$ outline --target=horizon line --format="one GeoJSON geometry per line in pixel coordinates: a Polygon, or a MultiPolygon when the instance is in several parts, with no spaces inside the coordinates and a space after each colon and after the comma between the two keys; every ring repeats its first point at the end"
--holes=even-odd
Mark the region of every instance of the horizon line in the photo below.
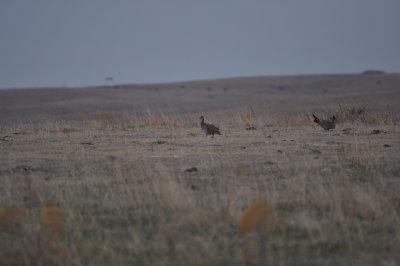
{"type": "Polygon", "coordinates": [[[210,78],[191,79],[183,80],[168,81],[150,82],[152,81],[144,82],[139,82],[117,83],[110,85],[104,84],[92,84],[71,86],[65,85],[28,86],[10,87],[0,87],[0,90],[7,90],[40,89],[59,89],[68,88],[72,89],[85,88],[108,87],[121,86],[139,86],[148,85],[171,84],[178,83],[210,81],[215,81],[227,79],[253,78],[268,77],[285,77],[308,76],[325,76],[348,75],[362,75],[369,74],[368,72],[372,72],[370,74],[399,74],[400,71],[390,72],[374,69],[367,69],[360,72],[350,72],[344,73],[345,72],[327,73],[310,73],[288,74],[274,74],[241,76],[237,76],[210,78]]]}

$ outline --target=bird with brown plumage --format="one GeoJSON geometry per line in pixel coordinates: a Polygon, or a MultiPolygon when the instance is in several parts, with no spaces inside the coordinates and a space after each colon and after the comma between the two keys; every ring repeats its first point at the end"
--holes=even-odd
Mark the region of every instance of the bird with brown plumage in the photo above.
{"type": "Polygon", "coordinates": [[[202,115],[200,118],[201,122],[200,124],[201,128],[206,135],[212,135],[212,137],[216,134],[221,135],[220,130],[219,128],[211,124],[209,124],[204,122],[204,118],[202,115]]]}
{"type": "Polygon", "coordinates": [[[334,115],[331,120],[321,120],[316,116],[313,113],[312,115],[314,119],[313,121],[321,126],[324,130],[328,130],[333,129],[336,127],[336,119],[334,115]]]}

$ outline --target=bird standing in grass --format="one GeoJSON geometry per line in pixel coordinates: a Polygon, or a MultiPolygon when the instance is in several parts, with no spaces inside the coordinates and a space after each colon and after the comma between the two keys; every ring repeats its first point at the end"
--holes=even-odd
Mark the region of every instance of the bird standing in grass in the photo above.
{"type": "Polygon", "coordinates": [[[200,117],[201,123],[200,122],[201,128],[206,135],[206,136],[209,135],[215,136],[213,135],[216,134],[221,135],[220,130],[219,128],[211,124],[205,123],[204,121],[204,117],[202,116],[200,117]]]}
{"type": "Polygon", "coordinates": [[[314,119],[314,122],[318,124],[325,130],[327,130],[334,129],[336,125],[336,119],[333,115],[331,120],[321,120],[313,114],[312,115],[314,119]]]}

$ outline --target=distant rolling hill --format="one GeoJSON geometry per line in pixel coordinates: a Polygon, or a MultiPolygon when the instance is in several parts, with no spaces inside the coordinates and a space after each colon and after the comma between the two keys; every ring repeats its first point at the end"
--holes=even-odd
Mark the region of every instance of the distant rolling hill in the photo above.
{"type": "Polygon", "coordinates": [[[129,114],[138,114],[148,111],[161,111],[167,113],[194,113],[209,112],[215,110],[224,111],[245,106],[251,106],[258,110],[273,114],[307,112],[313,110],[334,108],[339,103],[366,105],[370,108],[399,113],[400,109],[400,73],[372,73],[366,72],[361,74],[277,76],[244,77],[169,83],[129,85],[118,85],[111,87],[52,88],[10,89],[0,90],[0,121],[37,121],[49,119],[76,119],[80,116],[93,117],[96,113],[106,111],[118,116],[129,114]]]}

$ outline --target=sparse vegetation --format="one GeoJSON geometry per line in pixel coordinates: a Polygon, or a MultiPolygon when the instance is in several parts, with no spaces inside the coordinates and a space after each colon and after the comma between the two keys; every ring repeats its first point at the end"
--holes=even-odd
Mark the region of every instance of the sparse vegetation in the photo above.
{"type": "Polygon", "coordinates": [[[247,112],[244,113],[240,115],[241,123],[245,124],[244,125],[244,128],[248,130],[253,130],[257,129],[257,120],[255,111],[250,107],[249,106],[247,112]]]}
{"type": "Polygon", "coordinates": [[[97,114],[95,115],[97,116],[95,116],[98,121],[109,122],[113,121],[114,117],[111,113],[107,112],[101,112],[97,114]]]}
{"type": "MultiPolygon", "coordinates": [[[[274,117],[258,115],[252,115],[244,118],[265,126],[251,132],[244,129],[242,115],[238,114],[232,119],[219,115],[215,122],[224,128],[224,135],[218,138],[206,138],[200,128],[197,114],[193,121],[188,121],[186,116],[169,116],[161,113],[119,117],[78,120],[35,123],[12,123],[0,126],[0,136],[13,136],[10,141],[0,141],[0,175],[2,183],[0,187],[0,265],[266,265],[311,265],[315,264],[358,265],[396,264],[400,257],[400,207],[399,128],[393,115],[390,123],[377,119],[372,126],[367,120],[356,118],[357,126],[352,125],[352,119],[342,117],[335,131],[326,132],[303,116],[274,117]],[[379,127],[386,134],[370,134],[379,127]],[[113,121],[104,127],[103,121],[113,121]]],[[[343,114],[352,113],[342,106],[343,114]]],[[[362,115],[372,115],[366,108],[362,115]]]]}
{"type": "Polygon", "coordinates": [[[346,104],[338,103],[336,110],[332,108],[332,109],[324,111],[328,114],[326,118],[329,119],[334,114],[339,123],[347,123],[365,125],[398,125],[400,121],[400,117],[392,113],[374,110],[373,110],[364,104],[346,104]]]}

